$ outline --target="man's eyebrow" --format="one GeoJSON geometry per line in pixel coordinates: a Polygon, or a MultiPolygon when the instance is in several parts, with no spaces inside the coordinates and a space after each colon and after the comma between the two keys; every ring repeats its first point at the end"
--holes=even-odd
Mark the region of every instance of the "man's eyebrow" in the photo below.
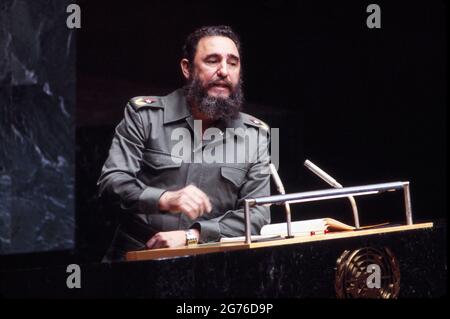
{"type": "Polygon", "coordinates": [[[233,54],[228,54],[227,57],[233,59],[237,60],[238,61],[241,59],[237,56],[233,54]]]}

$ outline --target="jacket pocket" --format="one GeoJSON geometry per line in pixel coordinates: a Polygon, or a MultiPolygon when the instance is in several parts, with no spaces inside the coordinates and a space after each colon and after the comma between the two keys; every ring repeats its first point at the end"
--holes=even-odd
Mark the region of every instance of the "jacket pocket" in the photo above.
{"type": "Polygon", "coordinates": [[[148,166],[156,170],[171,168],[179,168],[182,163],[182,159],[179,157],[175,157],[168,153],[164,153],[160,151],[146,149],[143,153],[142,161],[148,166]]]}
{"type": "Polygon", "coordinates": [[[226,166],[222,166],[221,169],[221,176],[225,179],[232,183],[234,185],[239,188],[244,182],[247,174],[247,170],[237,167],[226,166]]]}

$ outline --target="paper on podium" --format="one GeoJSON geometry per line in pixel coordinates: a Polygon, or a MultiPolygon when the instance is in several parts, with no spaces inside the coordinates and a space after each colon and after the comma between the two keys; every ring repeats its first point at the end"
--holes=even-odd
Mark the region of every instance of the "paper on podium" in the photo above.
{"type": "MultiPolygon", "coordinates": [[[[292,234],[295,236],[303,236],[324,234],[328,232],[343,231],[351,231],[356,228],[348,225],[331,218],[321,218],[319,219],[315,219],[300,221],[296,221],[291,223],[292,234]]],[[[261,231],[261,235],[251,235],[251,242],[265,241],[279,239],[287,236],[287,223],[276,223],[274,224],[269,224],[262,227],[261,231]]],[[[240,236],[238,237],[221,238],[220,242],[245,242],[245,236],[240,236]]]]}
{"type": "MultiPolygon", "coordinates": [[[[338,231],[351,231],[356,228],[348,225],[331,218],[321,218],[319,219],[315,219],[300,221],[296,221],[291,223],[291,228],[293,236],[298,236],[316,234],[322,234],[327,232],[338,231]]],[[[269,224],[262,227],[261,231],[261,235],[274,235],[287,236],[287,227],[286,223],[277,223],[275,224],[269,224]]]]}

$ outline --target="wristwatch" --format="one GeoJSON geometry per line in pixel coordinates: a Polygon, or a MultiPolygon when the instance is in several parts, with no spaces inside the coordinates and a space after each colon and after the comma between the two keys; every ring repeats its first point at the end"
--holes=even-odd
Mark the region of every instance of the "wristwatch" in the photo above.
{"type": "Polygon", "coordinates": [[[198,243],[198,239],[195,233],[192,229],[190,229],[185,231],[186,237],[186,246],[195,245],[198,243]]]}

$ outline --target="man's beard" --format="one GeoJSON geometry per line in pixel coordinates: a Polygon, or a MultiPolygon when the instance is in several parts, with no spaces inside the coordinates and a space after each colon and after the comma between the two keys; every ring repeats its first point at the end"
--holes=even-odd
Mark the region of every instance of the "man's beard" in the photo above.
{"type": "Polygon", "coordinates": [[[242,88],[242,79],[240,78],[238,83],[234,89],[231,83],[227,82],[226,85],[224,80],[210,81],[204,87],[198,77],[194,76],[193,79],[188,80],[188,81],[184,88],[187,101],[191,106],[195,105],[202,114],[209,119],[214,120],[223,120],[225,123],[237,118],[241,109],[244,100],[242,88]],[[227,97],[216,97],[208,95],[208,89],[219,83],[227,86],[231,94],[227,97]]]}

